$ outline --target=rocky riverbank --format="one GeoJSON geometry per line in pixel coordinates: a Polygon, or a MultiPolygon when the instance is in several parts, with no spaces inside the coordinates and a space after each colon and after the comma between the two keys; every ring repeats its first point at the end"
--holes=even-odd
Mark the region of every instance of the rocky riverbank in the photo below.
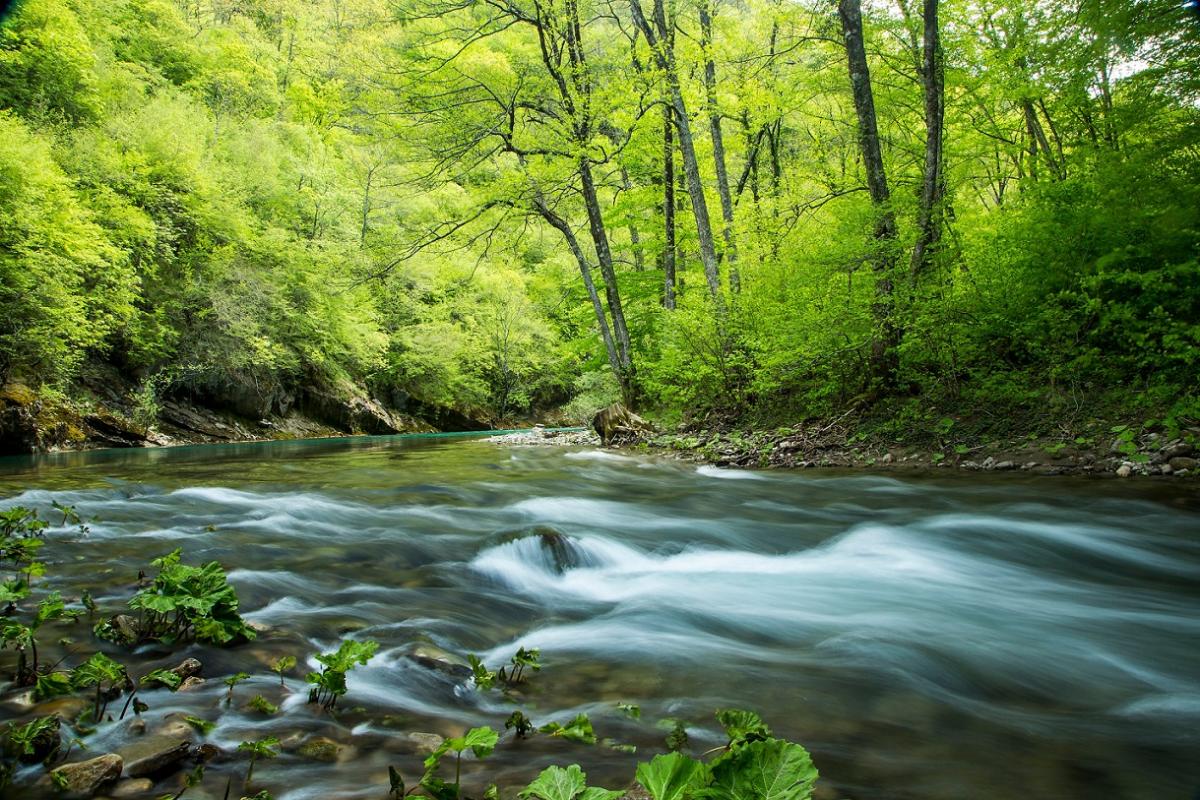
{"type": "Polygon", "coordinates": [[[251,416],[178,397],[154,403],[152,409],[139,408],[130,396],[115,390],[105,394],[83,393],[71,399],[37,392],[19,383],[0,387],[0,456],[82,449],[146,447],[359,435],[432,432],[442,428],[427,419],[412,413],[399,412],[366,395],[342,394],[314,390],[288,408],[267,410],[263,414],[251,416]]]}
{"type": "Polygon", "coordinates": [[[945,425],[945,435],[933,442],[913,444],[867,434],[839,420],[763,431],[717,430],[681,431],[647,436],[633,446],[642,450],[663,451],[719,466],[754,468],[869,468],[875,470],[913,470],[1020,471],[1041,475],[1107,475],[1119,477],[1197,478],[1200,474],[1200,453],[1194,444],[1200,432],[1190,429],[1173,436],[1158,431],[1143,431],[1129,425],[1096,424],[1079,432],[1063,430],[1051,435],[1030,434],[988,437],[960,433],[951,436],[953,425],[945,425]]]}

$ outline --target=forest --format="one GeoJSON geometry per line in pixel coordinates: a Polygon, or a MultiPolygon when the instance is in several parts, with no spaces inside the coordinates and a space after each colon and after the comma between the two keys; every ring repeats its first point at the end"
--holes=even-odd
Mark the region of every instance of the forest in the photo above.
{"type": "Polygon", "coordinates": [[[444,409],[491,424],[551,414],[574,421],[617,399],[666,423],[715,420],[760,427],[860,411],[919,428],[952,413],[1016,421],[1107,414],[1122,421],[1153,416],[1196,424],[1200,324],[1200,17],[1176,0],[798,0],[23,0],[5,15],[0,40],[0,385],[85,410],[110,400],[132,418],[151,422],[162,403],[183,398],[253,418],[285,412],[307,393],[366,398],[388,407],[444,409]]]}

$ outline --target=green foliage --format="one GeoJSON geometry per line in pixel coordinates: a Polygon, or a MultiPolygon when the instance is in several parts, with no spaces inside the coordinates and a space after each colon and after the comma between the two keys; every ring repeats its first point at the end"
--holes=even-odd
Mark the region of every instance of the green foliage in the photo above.
{"type": "Polygon", "coordinates": [[[463,736],[445,739],[424,761],[425,770],[419,785],[435,800],[458,800],[461,796],[461,761],[464,752],[470,750],[477,759],[485,758],[493,751],[499,739],[499,733],[488,727],[479,727],[468,730],[463,736]],[[436,774],[444,757],[451,752],[455,754],[455,774],[453,783],[448,783],[436,774]]]}
{"type": "Polygon", "coordinates": [[[769,728],[765,725],[759,715],[750,711],[735,709],[721,709],[716,712],[716,716],[730,740],[730,746],[735,747],[752,742],[765,740],[771,736],[769,728]]]}
{"type": "Polygon", "coordinates": [[[227,677],[223,681],[228,688],[225,701],[227,706],[232,703],[234,690],[236,686],[240,683],[250,679],[250,674],[245,672],[239,672],[227,677]]]}
{"type": "Polygon", "coordinates": [[[138,633],[139,641],[157,640],[169,643],[192,640],[221,645],[240,640],[254,639],[255,635],[238,614],[238,599],[234,588],[228,583],[224,571],[216,561],[197,567],[181,564],[181,550],[177,550],[151,563],[160,569],[151,584],[134,595],[129,604],[132,609],[142,612],[138,633]]]}
{"type": "Polygon", "coordinates": [[[267,715],[273,715],[279,712],[279,707],[269,701],[261,695],[256,695],[247,703],[248,707],[254,710],[267,715]]]}
{"type": "Polygon", "coordinates": [[[249,753],[249,763],[244,781],[244,785],[248,786],[252,780],[254,768],[259,759],[273,759],[278,755],[279,739],[275,737],[266,737],[261,739],[244,741],[237,745],[237,751],[249,753]]]}
{"type": "Polygon", "coordinates": [[[20,726],[13,723],[8,726],[6,737],[6,751],[16,756],[18,760],[27,761],[40,755],[44,758],[54,754],[60,746],[60,721],[56,716],[50,715],[36,718],[20,726]]]}
{"type": "Polygon", "coordinates": [[[281,688],[284,684],[284,673],[294,668],[297,662],[294,656],[283,656],[274,662],[271,667],[271,670],[279,675],[281,688]]]}
{"type": "Polygon", "coordinates": [[[711,768],[711,784],[698,796],[715,800],[809,800],[818,774],[807,751],[800,745],[780,740],[768,739],[754,742],[734,749],[714,762],[711,768]]]}
{"type": "Polygon", "coordinates": [[[358,642],[351,640],[344,640],[336,651],[315,656],[323,666],[321,673],[309,672],[306,678],[307,682],[312,685],[309,696],[309,703],[319,703],[328,710],[335,705],[338,698],[347,692],[346,674],[357,665],[365,665],[378,649],[378,643],[373,641],[358,642]]]}
{"type": "Polygon", "coordinates": [[[518,795],[522,798],[538,798],[538,800],[616,800],[624,792],[586,786],[586,776],[577,764],[565,768],[554,766],[548,767],[518,795]]]}
{"type": "MultiPolygon", "coordinates": [[[[522,647],[511,657],[509,667],[501,669],[496,677],[510,687],[522,682],[526,668],[536,671],[541,670],[540,657],[540,652],[537,648],[529,649],[522,647]]],[[[481,674],[490,687],[492,678],[483,666],[476,661],[471,661],[472,669],[476,676],[477,685],[481,674]]],[[[484,685],[479,688],[489,688],[484,685]]]]}
{"type": "Polygon", "coordinates": [[[139,683],[143,686],[153,683],[157,683],[167,688],[174,693],[181,685],[183,680],[179,674],[167,669],[156,669],[147,673],[140,679],[139,683]]]}
{"type": "Polygon", "coordinates": [[[202,735],[206,735],[216,728],[217,723],[197,717],[189,715],[184,717],[184,721],[195,729],[202,735]]]}
{"type": "Polygon", "coordinates": [[[475,654],[469,654],[467,658],[472,670],[474,682],[479,689],[484,690],[492,688],[497,677],[497,672],[488,670],[485,664],[475,654]]]}
{"type": "Polygon", "coordinates": [[[696,790],[706,785],[710,777],[706,766],[701,762],[683,755],[677,751],[663,755],[658,755],[649,762],[640,763],[637,768],[636,779],[651,795],[656,800],[686,800],[694,795],[696,790]]]}
{"type": "Polygon", "coordinates": [[[101,652],[96,652],[71,672],[71,684],[74,689],[95,687],[95,691],[91,719],[95,723],[102,721],[109,701],[111,692],[126,683],[128,679],[125,667],[101,652]]]}
{"type": "Polygon", "coordinates": [[[525,738],[536,730],[536,726],[532,722],[522,711],[516,710],[511,713],[505,723],[505,730],[513,729],[516,738],[525,738]]]}
{"type": "Polygon", "coordinates": [[[687,747],[689,739],[687,732],[686,725],[682,720],[676,719],[672,720],[667,720],[671,727],[665,741],[668,750],[672,752],[680,752],[687,747]]]}
{"type": "Polygon", "coordinates": [[[597,739],[590,719],[586,713],[580,713],[565,725],[555,722],[551,722],[541,727],[540,732],[571,741],[584,744],[592,745],[596,744],[597,739]]]}

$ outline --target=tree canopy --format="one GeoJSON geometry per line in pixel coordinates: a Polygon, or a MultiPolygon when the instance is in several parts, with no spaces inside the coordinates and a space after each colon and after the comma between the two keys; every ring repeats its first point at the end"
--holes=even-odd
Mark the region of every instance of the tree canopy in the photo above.
{"type": "Polygon", "coordinates": [[[305,386],[367,391],[387,403],[412,399],[500,419],[577,399],[581,410],[618,398],[668,415],[817,415],[885,397],[1011,408],[1068,407],[1123,391],[1128,403],[1200,408],[1195,388],[1200,354],[1200,18],[1173,0],[840,0],[23,0],[0,28],[0,376],[63,392],[102,366],[156,396],[249,397],[247,413],[283,408],[305,386]]]}

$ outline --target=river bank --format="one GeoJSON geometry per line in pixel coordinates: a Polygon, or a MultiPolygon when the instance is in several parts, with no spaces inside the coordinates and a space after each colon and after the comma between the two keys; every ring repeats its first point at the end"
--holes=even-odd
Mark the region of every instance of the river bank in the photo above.
{"type": "Polygon", "coordinates": [[[970,436],[948,437],[940,442],[915,444],[882,437],[867,437],[835,421],[768,431],[708,430],[656,434],[626,445],[642,451],[661,451],[722,467],[799,469],[818,468],[862,468],[874,471],[958,470],[984,472],[1021,471],[1038,475],[1108,475],[1122,478],[1143,477],[1196,479],[1199,475],[1196,447],[1184,437],[1171,438],[1156,432],[1136,433],[1131,427],[1111,426],[1104,432],[1052,435],[1029,434],[988,439],[970,436]]]}
{"type": "Polygon", "coordinates": [[[385,435],[450,431],[487,431],[495,424],[448,408],[423,403],[413,398],[399,398],[400,403],[387,403],[356,386],[323,387],[311,386],[283,399],[271,398],[269,402],[235,391],[220,399],[174,395],[161,398],[141,396],[134,385],[110,375],[74,388],[67,394],[35,390],[19,382],[0,386],[0,456],[112,448],[133,448],[340,437],[354,435],[385,435]]]}

